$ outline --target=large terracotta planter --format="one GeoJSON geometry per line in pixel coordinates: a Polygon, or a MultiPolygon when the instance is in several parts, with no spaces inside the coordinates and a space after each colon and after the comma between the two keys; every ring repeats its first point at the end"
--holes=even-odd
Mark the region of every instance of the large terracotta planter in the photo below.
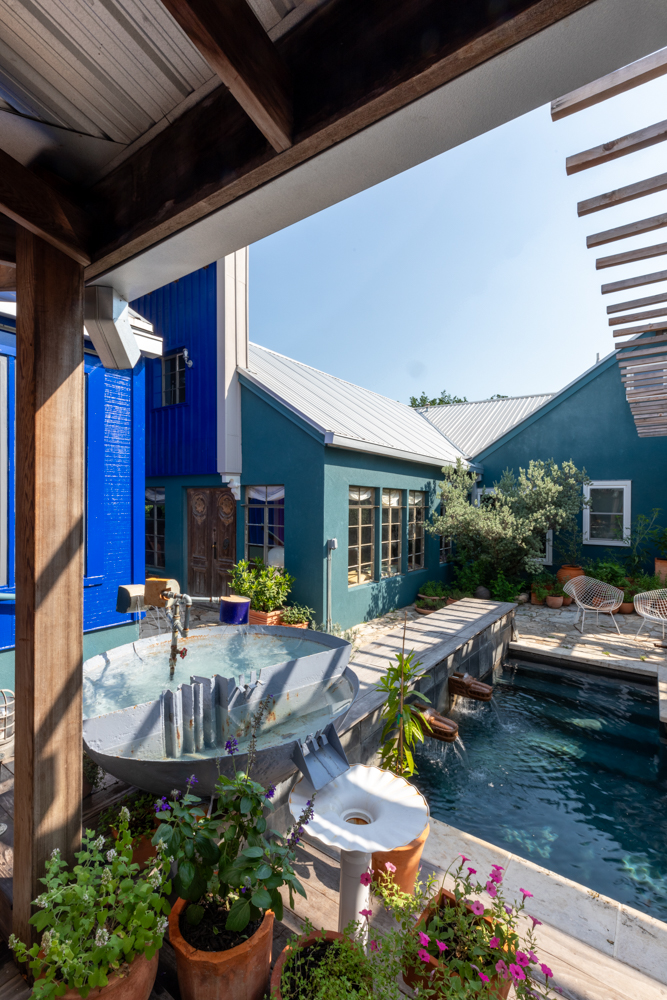
{"type": "Polygon", "coordinates": [[[309,627],[307,622],[298,623],[294,624],[293,623],[281,622],[280,624],[284,627],[289,627],[293,628],[306,629],[309,627]]]}
{"type": "MultiPolygon", "coordinates": [[[[433,982],[429,978],[430,974],[438,969],[448,975],[447,963],[430,957],[428,964],[419,961],[419,967],[403,970],[403,977],[406,983],[413,989],[423,986],[433,988],[433,982]]],[[[447,905],[457,905],[455,895],[446,889],[441,889],[440,892],[422,914],[416,926],[416,930],[426,926],[431,918],[443,903],[447,905]]],[[[488,996],[494,1000],[506,1000],[512,983],[494,975],[489,984],[489,991],[488,996]]],[[[492,931],[493,921],[489,918],[484,916],[484,920],[492,931]]],[[[457,973],[449,972],[450,978],[457,973]]],[[[471,909],[470,904],[466,904],[467,908],[471,909]]]]}
{"type": "Polygon", "coordinates": [[[433,613],[438,609],[434,608],[421,608],[415,607],[416,612],[421,615],[428,615],[433,613]]]}
{"type": "Polygon", "coordinates": [[[564,584],[569,580],[585,575],[584,569],[580,566],[568,565],[564,565],[556,572],[556,577],[562,585],[564,584]]]}
{"type": "MultiPolygon", "coordinates": [[[[290,946],[286,946],[279,956],[276,962],[271,976],[270,991],[270,1000],[282,1000],[282,994],[280,988],[282,973],[284,965],[292,949],[290,946]]],[[[334,931],[314,932],[307,936],[299,943],[298,947],[302,949],[307,948],[314,944],[318,944],[323,941],[332,942],[342,938],[343,934],[334,931]]]]}
{"type": "Polygon", "coordinates": [[[397,886],[405,893],[414,893],[415,882],[424,846],[430,831],[428,824],[422,834],[408,844],[388,852],[377,852],[372,855],[373,878],[379,880],[380,874],[387,875],[386,862],[392,863],[396,868],[393,878],[397,886]]]}
{"type": "Polygon", "coordinates": [[[248,624],[253,625],[277,626],[281,624],[282,614],[282,609],[275,610],[270,612],[256,611],[251,608],[249,611],[248,624]]]}
{"type": "Polygon", "coordinates": [[[179,918],[188,901],[179,898],[169,914],[169,937],[176,954],[178,982],[182,1000],[263,1000],[269,976],[271,961],[274,916],[273,911],[267,911],[259,928],[250,938],[234,948],[225,951],[211,952],[197,950],[182,937],[179,926],[179,918]]]}
{"type": "Polygon", "coordinates": [[[665,584],[667,581],[667,559],[661,559],[656,557],[654,561],[654,565],[655,575],[659,577],[665,584]]]}
{"type": "MultiPolygon", "coordinates": [[[[109,976],[107,986],[92,988],[87,996],[92,1000],[148,1000],[153,988],[157,973],[159,953],[157,952],[149,962],[144,955],[135,958],[131,965],[128,975],[121,978],[114,974],[109,976]]],[[[81,1000],[79,991],[75,989],[68,989],[62,996],[61,1000],[81,1000]]]]}
{"type": "Polygon", "coordinates": [[[554,609],[560,609],[563,604],[563,596],[549,595],[546,598],[546,604],[549,608],[554,609]]]}

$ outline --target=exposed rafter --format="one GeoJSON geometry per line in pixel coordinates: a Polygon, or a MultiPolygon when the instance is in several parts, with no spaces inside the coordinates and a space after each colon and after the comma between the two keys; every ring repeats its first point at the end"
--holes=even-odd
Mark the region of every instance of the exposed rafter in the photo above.
{"type": "Polygon", "coordinates": [[[591,235],[586,238],[587,249],[594,247],[667,227],[667,212],[662,214],[617,227],[591,235]]]}
{"type": "Polygon", "coordinates": [[[574,113],[597,104],[667,73],[667,49],[662,49],[594,81],[553,101],[551,105],[551,117],[554,122],[574,113]]]}
{"type": "Polygon", "coordinates": [[[601,287],[601,294],[609,294],[614,292],[642,286],[667,280],[667,270],[641,275],[604,284],[601,287]]]}
{"type": "Polygon", "coordinates": [[[596,259],[596,269],[602,269],[643,260],[667,254],[667,243],[653,245],[596,259]]]}
{"type": "Polygon", "coordinates": [[[663,302],[667,302],[667,293],[659,293],[652,296],[647,296],[639,299],[616,303],[606,307],[607,314],[613,314],[618,312],[622,312],[627,309],[638,308],[642,306],[646,306],[663,302]]]}

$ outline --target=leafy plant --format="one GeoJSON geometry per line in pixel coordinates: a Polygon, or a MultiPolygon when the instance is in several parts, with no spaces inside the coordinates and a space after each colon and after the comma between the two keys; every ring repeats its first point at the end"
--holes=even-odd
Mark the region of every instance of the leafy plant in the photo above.
{"type": "Polygon", "coordinates": [[[626,567],[621,563],[612,557],[603,557],[598,559],[585,561],[586,575],[621,589],[625,587],[626,583],[626,567]]]}
{"type": "Polygon", "coordinates": [[[632,578],[641,572],[647,558],[647,543],[655,537],[656,528],[655,523],[660,513],[660,509],[654,507],[650,517],[643,514],[638,515],[631,529],[630,537],[623,540],[628,547],[628,551],[625,557],[625,567],[627,576],[632,578]]]}
{"type": "Polygon", "coordinates": [[[429,600],[419,598],[415,600],[415,607],[432,611],[439,610],[446,606],[446,599],[440,600],[429,600]]]}
{"type": "MultiPolygon", "coordinates": [[[[385,721],[381,736],[382,747],[380,753],[382,767],[390,770],[400,776],[411,776],[416,773],[413,754],[413,749],[418,741],[423,742],[423,732],[419,721],[420,713],[405,700],[412,687],[424,675],[419,672],[422,663],[416,660],[414,650],[405,656],[405,640],[407,620],[404,624],[403,650],[395,656],[396,663],[391,663],[377,685],[377,689],[387,696],[380,715],[385,721]]],[[[429,699],[420,693],[420,702],[429,703],[429,699]]]]}
{"type": "MultiPolygon", "coordinates": [[[[123,805],[129,810],[129,829],[134,844],[143,837],[152,836],[155,830],[155,796],[148,793],[144,793],[125,799],[123,805]]],[[[117,829],[119,812],[117,804],[102,812],[98,824],[98,832],[108,837],[115,836],[113,831],[117,829]]]]}
{"type": "Polygon", "coordinates": [[[40,880],[47,888],[34,903],[40,909],[29,920],[41,936],[41,942],[29,948],[12,934],[8,942],[19,962],[28,962],[35,977],[33,995],[44,1000],[61,995],[68,989],[76,989],[84,999],[92,988],[107,986],[109,975],[126,976],[135,957],[145,955],[150,960],[162,944],[170,908],[165,896],[170,895],[169,863],[162,852],[149,873],[139,878],[139,866],[132,863],[132,836],[129,830],[130,814],[125,806],[118,813],[118,836],[113,847],[104,854],[105,838],[88,829],[82,837],[83,849],[75,855],[77,863],[71,871],[57,849],[46,863],[46,876],[40,880]]]}
{"type": "Polygon", "coordinates": [[[545,601],[546,597],[551,594],[551,588],[549,588],[543,584],[539,583],[533,585],[532,591],[537,601],[541,602],[545,601]]]}
{"type": "Polygon", "coordinates": [[[491,583],[490,587],[493,598],[498,601],[509,602],[514,602],[518,591],[518,584],[507,580],[502,570],[499,570],[495,578],[491,583]]]}
{"type": "MultiPolygon", "coordinates": [[[[355,921],[345,929],[343,937],[331,942],[326,941],[322,931],[322,941],[312,944],[306,948],[300,947],[304,937],[296,934],[290,940],[291,950],[282,970],[280,989],[283,1000],[367,1000],[386,995],[378,992],[377,964],[355,937],[357,926],[355,921]]],[[[307,921],[303,932],[306,936],[313,933],[312,925],[307,921]]]]}
{"type": "Polygon", "coordinates": [[[458,397],[443,390],[439,397],[430,398],[422,391],[420,398],[413,396],[410,397],[410,407],[423,407],[429,405],[448,405],[467,402],[467,397],[458,397]]]}
{"type": "Polygon", "coordinates": [[[104,770],[83,751],[82,769],[83,767],[83,778],[91,785],[93,789],[98,788],[102,783],[104,770]]]}
{"type": "Polygon", "coordinates": [[[437,597],[445,597],[449,596],[449,588],[440,580],[430,580],[420,587],[419,593],[426,596],[437,597]]]}
{"type": "Polygon", "coordinates": [[[651,537],[658,552],[659,558],[663,559],[667,559],[667,528],[655,527],[651,533],[651,537]]]}
{"type": "Polygon", "coordinates": [[[455,581],[458,588],[463,592],[470,595],[481,585],[485,582],[483,578],[485,574],[484,571],[486,567],[480,559],[472,562],[465,563],[459,562],[455,568],[455,581]]]}
{"type": "Polygon", "coordinates": [[[315,614],[314,610],[304,605],[292,605],[284,608],[282,615],[282,623],[288,625],[293,625],[302,623],[306,623],[310,624],[315,614]]]}
{"type": "Polygon", "coordinates": [[[232,568],[230,582],[233,591],[239,596],[250,597],[252,610],[267,612],[281,608],[285,603],[295,579],[283,570],[277,567],[267,566],[258,558],[252,566],[248,560],[241,560],[232,568]]]}
{"type": "Polygon", "coordinates": [[[570,526],[555,533],[553,547],[558,559],[563,565],[568,566],[577,567],[581,566],[582,554],[582,532],[577,523],[572,523],[570,526]]]}

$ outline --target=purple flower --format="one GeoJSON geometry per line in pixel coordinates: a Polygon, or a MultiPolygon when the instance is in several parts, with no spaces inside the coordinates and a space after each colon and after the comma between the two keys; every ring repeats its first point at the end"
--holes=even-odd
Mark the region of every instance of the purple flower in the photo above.
{"type": "Polygon", "coordinates": [[[490,978],[483,973],[480,972],[479,974],[482,981],[486,983],[490,982],[490,978]]]}
{"type": "Polygon", "coordinates": [[[530,915],[527,915],[531,920],[533,924],[533,929],[534,927],[542,925],[542,922],[540,921],[536,918],[530,915]]]}
{"type": "Polygon", "coordinates": [[[160,812],[167,811],[171,811],[171,807],[169,805],[165,796],[163,796],[160,800],[156,801],[154,808],[157,816],[160,812]]]}
{"type": "Polygon", "coordinates": [[[392,862],[388,861],[385,864],[385,868],[388,872],[393,873],[397,872],[396,871],[396,867],[392,862]]]}
{"type": "Polygon", "coordinates": [[[194,774],[192,774],[188,780],[188,783],[190,786],[198,783],[198,780],[194,774]]]}
{"type": "Polygon", "coordinates": [[[360,877],[360,884],[365,886],[369,886],[372,881],[372,875],[368,872],[363,872],[360,877]]]}
{"type": "Polygon", "coordinates": [[[370,943],[370,951],[373,952],[378,952],[379,950],[379,946],[376,940],[372,940],[370,943]]]}
{"type": "Polygon", "coordinates": [[[482,915],[484,912],[484,906],[480,901],[476,901],[471,904],[471,909],[474,914],[478,916],[482,915]]]}
{"type": "Polygon", "coordinates": [[[496,864],[493,864],[491,867],[496,870],[500,871],[504,871],[504,869],[503,867],[496,864]]]}
{"type": "Polygon", "coordinates": [[[486,890],[491,897],[495,898],[497,894],[497,887],[495,883],[491,881],[486,883],[486,890]]]}
{"type": "Polygon", "coordinates": [[[421,946],[425,947],[429,944],[430,940],[429,936],[425,933],[419,930],[418,935],[420,940],[421,946]]]}
{"type": "Polygon", "coordinates": [[[510,964],[509,971],[512,977],[516,981],[523,980],[527,979],[524,970],[518,965],[514,964],[510,964]]]}
{"type": "Polygon", "coordinates": [[[231,738],[225,742],[225,749],[228,755],[233,756],[238,750],[238,742],[235,738],[231,738]]]}
{"type": "Polygon", "coordinates": [[[430,957],[429,952],[422,948],[418,952],[418,956],[421,961],[428,964],[430,961],[430,957]]]}
{"type": "Polygon", "coordinates": [[[548,978],[552,978],[553,974],[550,968],[543,962],[540,966],[541,972],[548,978]]]}
{"type": "Polygon", "coordinates": [[[265,799],[271,799],[275,796],[276,787],[275,785],[271,784],[265,793],[265,799]]]}
{"type": "Polygon", "coordinates": [[[368,922],[372,914],[372,910],[368,909],[364,909],[358,912],[362,915],[368,922]]]}
{"type": "Polygon", "coordinates": [[[462,854],[458,855],[461,857],[461,865],[465,864],[466,861],[471,860],[462,854]]]}
{"type": "Polygon", "coordinates": [[[530,964],[530,959],[526,954],[521,951],[516,951],[516,963],[525,968],[530,964]]]}
{"type": "Polygon", "coordinates": [[[501,978],[506,979],[508,978],[508,971],[506,963],[502,959],[497,962],[495,967],[496,971],[501,978]]]}
{"type": "Polygon", "coordinates": [[[531,949],[529,952],[529,957],[531,962],[535,963],[539,963],[539,959],[531,949]]]}
{"type": "Polygon", "coordinates": [[[500,942],[499,937],[495,936],[490,939],[489,943],[489,947],[493,949],[496,949],[500,947],[500,942]]]}
{"type": "Polygon", "coordinates": [[[495,870],[489,875],[489,881],[499,884],[501,884],[503,877],[499,871],[495,870]]]}
{"type": "Polygon", "coordinates": [[[512,907],[506,904],[505,904],[504,908],[507,914],[510,915],[511,915],[512,911],[512,907]]]}

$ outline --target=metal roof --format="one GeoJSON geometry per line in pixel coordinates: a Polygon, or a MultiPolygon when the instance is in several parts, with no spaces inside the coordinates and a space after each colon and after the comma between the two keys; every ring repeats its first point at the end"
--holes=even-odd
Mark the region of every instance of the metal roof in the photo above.
{"type": "Polygon", "coordinates": [[[250,343],[248,368],[238,368],[241,375],[273,396],[323,435],[324,444],[383,455],[420,463],[440,466],[454,463],[462,454],[441,432],[424,420],[414,408],[343,380],[255,344],[250,343]]]}
{"type": "Polygon", "coordinates": [[[444,405],[419,408],[417,412],[428,422],[445,435],[468,457],[476,456],[540,407],[552,399],[555,394],[551,393],[444,405]]]}

